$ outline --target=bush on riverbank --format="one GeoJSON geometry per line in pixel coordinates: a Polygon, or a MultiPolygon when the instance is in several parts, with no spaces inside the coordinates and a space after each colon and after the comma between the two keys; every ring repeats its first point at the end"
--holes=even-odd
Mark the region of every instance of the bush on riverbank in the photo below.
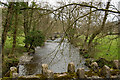
{"type": "Polygon", "coordinates": [[[41,31],[31,31],[26,37],[25,41],[23,41],[27,44],[29,44],[29,50],[32,49],[35,51],[35,49],[34,48],[38,46],[43,46],[45,41],[45,37],[41,31]]]}

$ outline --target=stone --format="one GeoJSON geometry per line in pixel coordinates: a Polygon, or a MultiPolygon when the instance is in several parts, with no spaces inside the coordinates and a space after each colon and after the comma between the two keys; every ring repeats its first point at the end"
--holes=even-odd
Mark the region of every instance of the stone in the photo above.
{"type": "Polygon", "coordinates": [[[53,78],[54,74],[53,71],[49,70],[48,69],[45,75],[47,78],[53,78]]]}
{"type": "Polygon", "coordinates": [[[97,79],[101,77],[97,76],[92,76],[92,78],[93,78],[97,79]]]}
{"type": "Polygon", "coordinates": [[[17,72],[17,68],[15,67],[10,67],[10,77],[14,78],[18,76],[17,72]]]}
{"type": "Polygon", "coordinates": [[[113,61],[114,67],[114,68],[119,69],[120,65],[119,60],[115,60],[113,61]]]}
{"type": "Polygon", "coordinates": [[[118,76],[111,76],[111,78],[118,78],[118,76]]]}
{"type": "Polygon", "coordinates": [[[92,64],[91,62],[91,67],[94,72],[98,72],[99,70],[99,68],[97,62],[93,62],[92,64]]]}
{"type": "Polygon", "coordinates": [[[42,74],[45,75],[48,69],[48,65],[46,64],[42,64],[42,74]]]}
{"type": "Polygon", "coordinates": [[[61,74],[56,74],[57,77],[63,77],[68,75],[65,73],[61,74]]]}
{"type": "Polygon", "coordinates": [[[70,62],[68,65],[68,72],[70,73],[74,73],[75,71],[75,66],[73,62],[70,62]]]}
{"type": "Polygon", "coordinates": [[[101,75],[107,78],[110,78],[111,76],[110,72],[110,68],[108,66],[104,65],[101,70],[100,73],[101,75]]]}
{"type": "Polygon", "coordinates": [[[78,69],[77,70],[77,74],[78,78],[85,78],[85,72],[84,68],[80,68],[78,69]]]}
{"type": "Polygon", "coordinates": [[[20,75],[17,73],[13,73],[13,74],[12,78],[16,78],[20,75]]]}
{"type": "Polygon", "coordinates": [[[39,78],[39,76],[33,75],[29,75],[27,76],[22,76],[19,78],[26,78],[30,79],[30,78],[34,79],[35,78],[39,78]]]}
{"type": "Polygon", "coordinates": [[[16,71],[17,73],[17,68],[15,67],[10,67],[10,71],[15,73],[16,71]]]}
{"type": "Polygon", "coordinates": [[[30,63],[33,59],[33,56],[29,56],[26,52],[21,58],[20,56],[19,63],[20,65],[24,64],[22,65],[30,63]]]}

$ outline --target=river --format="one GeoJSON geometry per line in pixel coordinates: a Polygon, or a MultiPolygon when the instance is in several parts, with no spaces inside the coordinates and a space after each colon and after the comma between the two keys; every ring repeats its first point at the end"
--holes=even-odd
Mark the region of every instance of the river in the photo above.
{"type": "Polygon", "coordinates": [[[79,53],[79,49],[76,48],[69,43],[68,44],[67,40],[64,40],[64,42],[62,42],[60,46],[59,41],[62,39],[57,39],[53,41],[47,40],[49,41],[45,42],[45,46],[41,47],[36,47],[35,54],[33,55],[33,59],[30,63],[23,65],[19,65],[19,74],[20,76],[27,75],[40,74],[41,72],[41,65],[45,63],[46,64],[48,64],[49,69],[53,71],[55,73],[57,73],[66,72],[67,70],[68,63],[73,62],[74,62],[76,70],[78,68],[82,68],[82,66],[85,70],[89,70],[88,69],[85,65],[84,66],[85,60],[79,53]]]}

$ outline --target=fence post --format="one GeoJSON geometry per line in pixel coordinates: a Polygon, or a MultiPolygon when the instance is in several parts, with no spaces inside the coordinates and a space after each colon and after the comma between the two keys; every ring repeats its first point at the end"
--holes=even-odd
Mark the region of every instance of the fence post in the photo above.
{"type": "Polygon", "coordinates": [[[106,78],[110,78],[111,76],[110,72],[110,68],[108,66],[104,65],[101,70],[101,72],[100,70],[101,75],[105,76],[106,78]]]}
{"type": "Polygon", "coordinates": [[[78,69],[77,70],[77,74],[78,78],[85,78],[85,72],[84,68],[80,68],[78,69]]]}
{"type": "Polygon", "coordinates": [[[42,73],[45,77],[49,78],[53,78],[54,74],[51,70],[48,70],[48,65],[46,64],[42,64],[42,73]]]}
{"type": "Polygon", "coordinates": [[[94,72],[98,72],[99,70],[99,68],[97,62],[93,62],[92,64],[91,62],[91,67],[94,72]]]}
{"type": "Polygon", "coordinates": [[[68,73],[72,73],[75,72],[75,66],[73,62],[70,62],[68,65],[68,73]]]}
{"type": "Polygon", "coordinates": [[[15,78],[18,77],[17,68],[15,67],[10,67],[10,76],[11,78],[15,78]]]}

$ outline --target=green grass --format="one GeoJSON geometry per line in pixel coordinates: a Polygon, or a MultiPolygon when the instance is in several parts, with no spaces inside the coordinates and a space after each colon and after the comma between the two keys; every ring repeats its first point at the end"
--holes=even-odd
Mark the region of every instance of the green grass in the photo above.
{"type": "Polygon", "coordinates": [[[98,40],[98,41],[100,45],[99,45],[96,47],[98,51],[96,52],[94,57],[95,59],[102,58],[106,58],[104,59],[111,61],[109,60],[113,60],[118,59],[118,39],[115,39],[110,41],[110,39],[117,37],[115,36],[107,36],[103,38],[98,40]]]}
{"type": "MultiPolygon", "coordinates": [[[[18,38],[17,36],[17,41],[15,51],[15,56],[19,57],[20,55],[21,57],[22,53],[26,51],[25,47],[24,49],[24,45],[25,45],[23,41],[24,41],[25,38],[20,36],[18,38]]],[[[7,37],[7,39],[5,45],[5,52],[6,56],[11,52],[13,39],[11,38],[13,37],[7,37]]]]}
{"type": "MultiPolygon", "coordinates": [[[[118,38],[113,40],[110,40],[117,37],[116,35],[111,35],[104,37],[97,40],[98,45],[96,46],[95,47],[95,52],[94,50],[91,52],[87,54],[91,54],[89,55],[95,59],[102,58],[106,58],[104,59],[111,61],[109,60],[113,60],[118,59],[118,38]]],[[[85,39],[85,36],[83,35],[79,36],[78,39],[80,39],[77,43],[78,46],[81,46],[83,43],[85,39]]],[[[96,37],[94,41],[93,39],[93,42],[97,42],[95,40],[99,37],[96,37]]],[[[90,37],[89,35],[87,42],[89,42],[90,37]]]]}
{"type": "Polygon", "coordinates": [[[16,44],[16,48],[15,49],[14,56],[17,58],[11,57],[9,58],[8,56],[11,51],[12,47],[13,37],[9,36],[7,36],[7,39],[5,44],[4,55],[5,53],[4,58],[4,62],[3,63],[4,69],[1,71],[3,71],[3,75],[4,74],[8,71],[11,66],[16,66],[18,64],[19,60],[19,58],[24,54],[22,53],[26,52],[26,48],[24,48],[24,44],[25,45],[23,41],[24,41],[25,38],[21,36],[18,36],[16,42],[17,40],[16,44]]]}

